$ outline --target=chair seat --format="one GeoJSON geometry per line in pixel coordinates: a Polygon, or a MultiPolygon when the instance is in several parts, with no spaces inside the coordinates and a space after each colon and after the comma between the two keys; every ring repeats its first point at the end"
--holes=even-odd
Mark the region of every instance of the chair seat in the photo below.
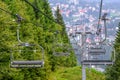
{"type": "Polygon", "coordinates": [[[65,52],[54,52],[53,55],[56,56],[67,56],[71,53],[65,52]]]}
{"type": "Polygon", "coordinates": [[[84,65],[109,65],[113,64],[113,61],[111,60],[83,60],[81,63],[84,65]]]}
{"type": "Polygon", "coordinates": [[[42,65],[12,65],[9,67],[14,68],[40,68],[44,66],[42,65]]]}
{"type": "Polygon", "coordinates": [[[43,65],[44,63],[44,62],[39,60],[37,61],[12,61],[11,64],[14,65],[43,65]]]}

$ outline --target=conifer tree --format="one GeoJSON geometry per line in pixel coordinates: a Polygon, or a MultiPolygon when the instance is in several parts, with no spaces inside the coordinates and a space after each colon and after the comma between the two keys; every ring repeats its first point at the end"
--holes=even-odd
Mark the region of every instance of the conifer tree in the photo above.
{"type": "Polygon", "coordinates": [[[116,37],[114,46],[116,53],[115,57],[115,61],[113,65],[108,67],[106,70],[106,80],[120,80],[120,22],[119,25],[119,29],[117,33],[117,37],[116,37]]]}
{"type": "Polygon", "coordinates": [[[55,12],[55,18],[57,23],[65,27],[65,26],[62,15],[61,16],[60,10],[58,5],[57,8],[55,12]]]}

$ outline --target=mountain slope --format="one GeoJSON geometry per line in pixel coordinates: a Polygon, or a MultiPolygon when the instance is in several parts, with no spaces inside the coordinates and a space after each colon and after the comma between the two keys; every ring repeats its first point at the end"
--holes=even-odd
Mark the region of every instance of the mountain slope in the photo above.
{"type": "MultiPolygon", "coordinates": [[[[60,69],[54,73],[50,75],[50,76],[49,80],[82,80],[81,66],[80,68],[79,66],[77,67],[65,68],[65,67],[60,69]]],[[[93,69],[89,69],[85,70],[87,71],[86,75],[87,73],[87,80],[105,80],[105,76],[104,73],[99,72],[93,69]]]]}
{"type": "MultiPolygon", "coordinates": [[[[47,0],[27,0],[33,5],[36,7],[36,8],[33,8],[35,7],[31,6],[23,0],[0,0],[0,8],[3,8],[1,9],[0,10],[0,30],[1,28],[0,35],[0,39],[1,37],[0,44],[1,44],[0,49],[0,69],[1,67],[0,74],[0,80],[47,80],[50,73],[51,73],[55,70],[60,68],[57,67],[64,66],[68,67],[75,66],[76,64],[76,59],[72,50],[70,53],[70,56],[68,57],[55,57],[53,54],[53,46],[56,46],[53,44],[57,43],[57,42],[55,38],[61,42],[65,42],[66,43],[70,46],[69,41],[67,37],[63,37],[63,35],[61,34],[59,34],[55,35],[56,32],[59,31],[59,33],[63,32],[62,31],[62,26],[52,21],[56,20],[53,17],[52,12],[50,8],[49,4],[47,0]],[[11,55],[12,51],[10,50],[14,50],[18,48],[12,46],[20,44],[19,39],[17,41],[17,34],[16,32],[18,28],[20,32],[20,40],[23,42],[25,42],[33,44],[37,44],[43,47],[44,49],[45,54],[44,55],[44,59],[42,57],[40,53],[36,52],[36,54],[37,55],[33,56],[35,51],[28,53],[29,52],[21,53],[21,49],[26,50],[26,48],[22,48],[19,50],[20,51],[13,54],[14,58],[12,58],[12,59],[19,60],[32,60],[37,59],[44,60],[44,63],[45,61],[44,67],[38,68],[11,68],[10,65],[11,61],[11,55]],[[18,15],[16,18],[15,13],[21,16],[23,20],[20,27],[18,27],[18,23],[16,23],[18,15]],[[37,8],[43,12],[40,12],[36,9],[37,8]],[[14,15],[12,15],[10,14],[14,14],[14,15]],[[48,17],[49,15],[49,19],[48,17]]],[[[63,49],[62,49],[59,51],[63,51],[63,49]]],[[[27,50],[31,50],[30,48],[27,50]]]]}

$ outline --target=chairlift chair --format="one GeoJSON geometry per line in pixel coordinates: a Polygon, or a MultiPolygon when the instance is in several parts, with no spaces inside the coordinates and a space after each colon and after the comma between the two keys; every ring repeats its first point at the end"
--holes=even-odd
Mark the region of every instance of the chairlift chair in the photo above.
{"type": "MultiPolygon", "coordinates": [[[[103,58],[99,59],[97,57],[96,59],[90,58],[82,60],[81,63],[84,65],[109,65],[113,64],[113,63],[115,60],[115,51],[113,48],[114,52],[113,55],[114,53],[114,59],[110,60],[112,59],[105,59],[106,49],[102,47],[104,46],[99,47],[97,46],[93,46],[88,49],[88,54],[89,56],[87,57],[94,56],[98,56],[100,58],[100,56],[103,56],[103,58]]],[[[108,47],[112,47],[112,48],[114,47],[110,46],[108,47]]]]}
{"type": "Polygon", "coordinates": [[[71,52],[72,48],[72,46],[71,46],[67,43],[63,43],[62,40],[63,42],[62,38],[58,39],[57,38],[57,37],[59,33],[59,31],[56,31],[55,33],[54,40],[55,40],[53,44],[53,48],[52,52],[53,50],[53,55],[56,56],[60,57],[61,56],[69,56],[71,52]]]}
{"type": "MultiPolygon", "coordinates": [[[[95,59],[97,60],[94,59],[82,60],[81,64],[82,63],[84,65],[110,65],[114,63],[115,59],[115,48],[114,50],[113,46],[109,46],[111,47],[112,47],[112,48],[114,51],[113,55],[114,53],[114,59],[112,60],[108,59],[110,60],[106,59],[95,59]]],[[[106,51],[108,49],[106,49],[102,47],[101,47],[93,46],[95,47],[90,47],[88,50],[88,54],[94,55],[99,56],[103,55],[103,57],[105,57],[106,51]],[[98,55],[98,54],[99,54],[100,55],[98,55]]],[[[106,17],[107,14],[104,14],[102,18],[102,20],[104,20],[105,36],[105,38],[101,41],[99,42],[101,46],[102,44],[103,46],[102,42],[103,44],[106,40],[107,34],[106,21],[107,20],[106,17]]],[[[100,25],[99,22],[100,24],[101,15],[100,13],[99,17],[98,26],[97,28],[98,30],[100,25]]],[[[100,8],[100,12],[101,14],[101,10],[100,8]]],[[[101,32],[99,30],[97,31],[101,32]]],[[[101,4],[102,6],[102,1],[101,4]]],[[[100,33],[99,32],[99,34],[100,34],[100,33]]],[[[88,55],[88,57],[89,57],[89,56],[88,55]]]]}
{"type": "Polygon", "coordinates": [[[69,56],[72,48],[67,44],[64,44],[60,43],[55,45],[54,44],[53,51],[53,55],[56,56],[69,56]]]}
{"type": "Polygon", "coordinates": [[[37,44],[32,44],[24,42],[21,41],[19,36],[20,22],[19,22],[17,30],[17,39],[19,43],[14,46],[11,51],[10,62],[11,60],[10,65],[12,68],[26,68],[24,67],[29,68],[43,67],[44,65],[44,51],[43,47],[37,44]]]}
{"type": "MultiPolygon", "coordinates": [[[[42,47],[38,45],[34,44],[25,43],[21,43],[19,44],[14,46],[11,52],[11,57],[10,58],[11,62],[10,66],[13,68],[26,68],[24,67],[29,68],[43,67],[44,65],[44,51],[42,47]],[[25,54],[28,55],[26,54],[31,55],[29,53],[33,54],[37,53],[36,56],[41,56],[41,59],[32,60],[35,58],[31,59],[27,60],[28,59],[17,59],[19,60],[15,59],[15,57],[19,57],[18,55],[25,55],[25,54]],[[17,56],[14,55],[18,54],[17,56]],[[40,55],[38,55],[39,52],[40,55]]],[[[33,57],[35,56],[34,54],[33,57]]]]}

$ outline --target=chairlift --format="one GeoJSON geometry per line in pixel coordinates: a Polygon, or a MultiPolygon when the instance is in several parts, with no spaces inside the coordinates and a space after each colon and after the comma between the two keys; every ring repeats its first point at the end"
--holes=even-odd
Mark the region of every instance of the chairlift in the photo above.
{"type": "MultiPolygon", "coordinates": [[[[107,20],[106,17],[107,14],[104,14],[102,18],[102,20],[104,20],[105,34],[105,38],[104,39],[99,41],[99,43],[98,41],[99,45],[93,45],[93,46],[88,48],[88,58],[87,59],[83,59],[81,63],[83,64],[81,65],[110,65],[114,63],[115,59],[115,49],[114,50],[113,46],[109,45],[110,48],[111,46],[114,51],[113,53],[114,55],[114,56],[112,60],[111,59],[107,59],[105,58],[106,50],[107,50],[104,46],[103,48],[103,44],[104,42],[106,46],[107,42],[105,42],[106,40],[107,34],[106,21],[107,20]],[[94,56],[93,55],[99,58],[94,59],[90,58],[90,56],[94,56]],[[103,57],[101,60],[101,55],[103,57]]],[[[100,13],[99,18],[99,22],[97,23],[100,23],[101,15],[100,13]]],[[[90,44],[96,44],[96,42],[92,43],[90,44]]],[[[98,24],[98,28],[99,30],[99,25],[101,24],[98,24]]],[[[101,14],[101,11],[100,12],[101,14]]]]}
{"type": "Polygon", "coordinates": [[[61,40],[57,39],[57,35],[59,34],[59,31],[56,31],[55,33],[54,40],[55,40],[53,44],[53,55],[58,57],[63,56],[69,56],[71,52],[72,49],[73,51],[72,46],[69,45],[71,44],[65,43],[62,42],[62,38],[59,39],[61,40]],[[58,40],[59,40],[59,41],[58,42],[58,40]]]}
{"type": "Polygon", "coordinates": [[[67,44],[64,43],[64,44],[61,43],[59,44],[54,45],[53,50],[53,55],[56,56],[69,56],[71,52],[72,48],[67,44]]]}
{"type": "Polygon", "coordinates": [[[98,47],[96,46],[92,47],[94,46],[90,47],[90,49],[88,51],[88,59],[85,59],[80,62],[84,65],[110,65],[114,63],[115,59],[115,51],[113,47],[113,46],[108,45],[110,46],[108,47],[112,47],[113,51],[113,56],[114,54],[113,59],[107,59],[105,58],[106,50],[106,49],[102,47],[104,46],[98,47]],[[97,57],[90,58],[90,56],[95,56],[97,57]],[[102,56],[102,58],[99,57],[102,56]]]}
{"type": "Polygon", "coordinates": [[[44,51],[42,47],[38,45],[26,43],[22,43],[22,44],[15,45],[12,50],[11,53],[11,58],[10,56],[11,64],[10,66],[14,68],[21,68],[24,67],[22,68],[26,67],[28,68],[32,67],[30,68],[43,67],[44,65],[44,51]],[[34,57],[32,59],[26,60],[25,57],[19,57],[23,55],[32,55],[29,57],[34,57]],[[24,58],[22,59],[17,58],[19,59],[17,60],[16,60],[16,57],[24,58]],[[33,59],[36,57],[37,57],[37,59],[33,59]],[[17,56],[15,55],[18,54],[17,56]],[[39,52],[39,56],[38,54],[39,52]],[[39,58],[41,59],[38,59],[39,58]]]}
{"type": "Polygon", "coordinates": [[[37,44],[31,44],[26,42],[22,42],[19,38],[19,29],[20,25],[18,25],[17,34],[17,38],[19,43],[14,46],[13,47],[11,51],[10,62],[11,60],[10,65],[12,68],[32,68],[43,67],[44,65],[44,51],[43,47],[37,44]]]}

